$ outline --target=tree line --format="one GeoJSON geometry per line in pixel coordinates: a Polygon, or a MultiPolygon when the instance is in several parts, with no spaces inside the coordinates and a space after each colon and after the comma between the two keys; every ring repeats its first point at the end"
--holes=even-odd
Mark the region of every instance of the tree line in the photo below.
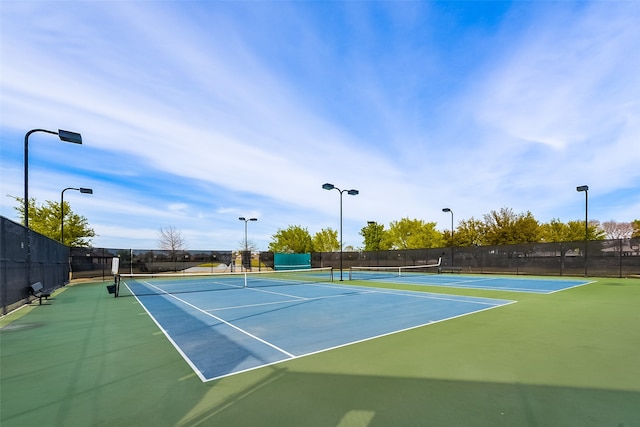
{"type": "MultiPolygon", "coordinates": [[[[570,221],[565,223],[556,218],[544,224],[535,219],[531,212],[516,213],[510,208],[505,207],[483,215],[481,219],[472,218],[459,221],[452,234],[452,230],[437,230],[437,222],[429,222],[419,219],[403,218],[397,221],[392,221],[386,228],[384,224],[371,221],[358,232],[363,238],[362,247],[356,248],[349,246],[342,248],[346,251],[359,250],[367,251],[435,248],[451,246],[500,245],[547,242],[564,242],[585,240],[585,231],[587,240],[598,240],[622,238],[640,238],[640,220],[635,220],[629,223],[625,222],[590,220],[585,228],[585,221],[570,221]]],[[[337,231],[331,228],[323,229],[312,236],[306,228],[299,225],[294,225],[284,229],[280,229],[273,235],[269,247],[269,251],[298,253],[311,252],[332,252],[340,250],[337,231]]]]}
{"type": "MultiPolygon", "coordinates": [[[[370,221],[358,232],[363,238],[362,247],[345,246],[344,251],[362,250],[367,251],[417,249],[445,247],[449,246],[500,245],[527,243],[580,241],[585,239],[592,240],[631,238],[640,238],[640,220],[625,222],[591,220],[585,228],[585,221],[576,220],[565,223],[556,218],[544,224],[537,220],[530,211],[517,213],[510,208],[505,207],[483,215],[481,219],[472,218],[459,221],[452,235],[451,230],[438,230],[436,222],[405,218],[391,222],[387,225],[370,221]]],[[[75,214],[68,203],[64,202],[64,219],[60,202],[48,201],[39,205],[35,199],[29,199],[29,223],[31,229],[55,240],[61,241],[61,220],[64,221],[65,244],[76,247],[88,247],[96,234],[85,217],[75,214]]],[[[331,252],[340,251],[339,233],[331,228],[325,228],[311,235],[307,228],[300,225],[291,225],[285,229],[279,229],[272,236],[268,247],[270,251],[284,253],[331,252]]],[[[160,229],[159,246],[163,249],[174,251],[186,246],[180,231],[172,227],[160,229]]],[[[16,210],[24,222],[23,198],[10,196],[18,202],[16,210]]],[[[250,248],[255,251],[255,245],[251,242],[250,248]]]]}

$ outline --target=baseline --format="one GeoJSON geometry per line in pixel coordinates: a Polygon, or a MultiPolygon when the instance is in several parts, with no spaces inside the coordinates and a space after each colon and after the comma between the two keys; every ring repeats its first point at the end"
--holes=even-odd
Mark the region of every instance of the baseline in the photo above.
{"type": "Polygon", "coordinates": [[[289,360],[337,348],[514,303],[515,301],[393,290],[347,285],[314,284],[309,286],[278,287],[278,291],[261,288],[247,288],[226,292],[204,292],[196,294],[140,296],[136,298],[182,356],[204,382],[289,360]]]}

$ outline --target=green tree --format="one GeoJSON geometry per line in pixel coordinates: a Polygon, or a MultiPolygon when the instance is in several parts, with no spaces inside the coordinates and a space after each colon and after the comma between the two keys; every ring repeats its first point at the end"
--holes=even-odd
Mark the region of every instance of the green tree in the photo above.
{"type": "MultiPolygon", "coordinates": [[[[557,219],[552,220],[540,226],[540,236],[544,242],[568,242],[583,241],[585,238],[585,226],[584,221],[576,220],[564,223],[557,219]]],[[[588,229],[588,240],[603,240],[606,236],[606,232],[600,226],[599,221],[590,221],[588,229]]]]}
{"type": "Polygon", "coordinates": [[[473,217],[468,220],[461,220],[455,231],[454,238],[454,244],[457,246],[467,246],[482,245],[486,244],[486,227],[484,222],[473,217]]]}
{"type": "Polygon", "coordinates": [[[483,216],[486,229],[486,242],[490,245],[500,245],[539,242],[541,237],[540,230],[540,225],[530,212],[517,214],[510,208],[503,207],[498,211],[493,211],[483,216]]]}
{"type": "MultiPolygon", "coordinates": [[[[61,203],[47,200],[44,204],[38,205],[35,198],[29,198],[29,228],[34,231],[58,241],[62,241],[61,236],[61,203]]],[[[91,238],[96,236],[95,231],[89,226],[88,221],[85,217],[78,215],[73,212],[69,203],[64,201],[64,243],[69,246],[76,247],[89,247],[91,243],[91,238]]],[[[24,199],[18,197],[10,196],[18,202],[18,206],[14,208],[18,212],[21,223],[24,223],[24,199]]]]}
{"type": "Polygon", "coordinates": [[[547,242],[562,242],[575,240],[570,237],[572,231],[570,225],[562,222],[559,219],[555,218],[546,223],[542,224],[540,229],[541,233],[541,237],[542,241],[547,242]]]}
{"type": "Polygon", "coordinates": [[[541,241],[540,230],[540,223],[536,220],[531,212],[527,211],[526,213],[519,215],[516,221],[514,233],[516,241],[519,243],[535,243],[541,241]]]}
{"type": "MultiPolygon", "coordinates": [[[[569,221],[568,225],[571,229],[569,241],[578,241],[585,240],[585,221],[574,220],[576,221],[569,221]]],[[[606,238],[606,234],[600,226],[600,221],[596,220],[592,220],[588,222],[587,233],[587,240],[603,240],[606,238]]]]}
{"type": "Polygon", "coordinates": [[[330,228],[326,228],[316,233],[313,237],[312,242],[313,250],[319,252],[332,252],[339,251],[340,247],[338,236],[338,232],[330,228]]]}
{"type": "Polygon", "coordinates": [[[442,233],[436,229],[436,222],[424,222],[424,220],[404,218],[398,221],[391,222],[390,227],[385,237],[390,249],[411,249],[440,247],[444,246],[444,239],[442,233]]]}
{"type": "Polygon", "coordinates": [[[640,238],[640,220],[635,220],[631,222],[633,229],[632,236],[630,237],[635,238],[640,238]]]}
{"type": "Polygon", "coordinates": [[[577,220],[573,220],[568,222],[567,224],[569,231],[565,241],[581,241],[585,239],[585,225],[584,221],[577,220]]]}
{"type": "Polygon", "coordinates": [[[385,229],[383,224],[371,221],[367,225],[360,230],[359,234],[363,236],[364,251],[373,251],[388,250],[390,245],[387,236],[387,232],[385,229]]]}
{"type": "Polygon", "coordinates": [[[272,236],[272,240],[269,244],[269,250],[273,252],[286,253],[305,253],[313,251],[313,245],[311,236],[306,228],[297,225],[295,226],[290,226],[284,230],[280,229],[272,236]]]}

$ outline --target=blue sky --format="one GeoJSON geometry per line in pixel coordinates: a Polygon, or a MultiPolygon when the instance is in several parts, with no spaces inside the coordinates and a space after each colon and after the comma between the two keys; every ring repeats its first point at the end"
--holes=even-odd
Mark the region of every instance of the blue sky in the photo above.
{"type": "Polygon", "coordinates": [[[344,245],[362,246],[359,231],[369,220],[387,224],[405,217],[438,223],[437,228],[448,231],[451,217],[441,209],[451,207],[456,222],[506,207],[518,212],[530,211],[542,223],[554,218],[564,221],[584,219],[584,193],[576,193],[576,185],[589,185],[589,217],[603,221],[640,220],[640,2],[420,2],[378,1],[374,2],[52,1],[1,1],[0,97],[1,168],[0,214],[16,220],[15,201],[6,195],[23,196],[23,137],[30,128],[65,129],[83,133],[83,146],[60,142],[54,135],[33,134],[29,144],[29,195],[40,201],[60,199],[60,191],[67,187],[92,187],[93,196],[67,191],[64,198],[97,231],[94,247],[157,248],[159,228],[173,226],[182,232],[190,249],[239,249],[245,236],[240,216],[259,218],[249,225],[249,239],[265,251],[274,233],[291,225],[305,226],[311,234],[328,227],[339,229],[339,193],[320,188],[327,181],[342,189],[359,189],[359,196],[343,196],[344,245]]]}

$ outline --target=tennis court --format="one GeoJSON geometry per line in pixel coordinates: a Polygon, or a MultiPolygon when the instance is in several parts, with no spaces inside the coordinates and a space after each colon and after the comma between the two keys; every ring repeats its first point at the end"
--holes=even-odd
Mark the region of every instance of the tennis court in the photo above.
{"type": "MultiPolygon", "coordinates": [[[[27,306],[0,319],[1,362],[0,425],[10,427],[45,425],[145,425],[190,427],[207,425],[372,427],[377,426],[453,425],[476,426],[561,426],[640,425],[640,367],[636,361],[640,340],[637,330],[640,279],[598,279],[595,283],[552,294],[518,293],[518,303],[369,340],[212,381],[203,382],[133,297],[114,298],[105,292],[105,282],[79,282],[60,289],[47,304],[27,306]]],[[[496,291],[455,289],[459,295],[495,297],[496,291]]],[[[172,298],[147,295],[146,299],[165,301],[168,306],[186,305],[172,298]]],[[[426,291],[426,286],[394,285],[398,289],[426,291]]],[[[198,297],[200,292],[175,293],[175,297],[198,297]]],[[[382,311],[374,317],[392,321],[393,316],[382,311]]],[[[354,289],[353,281],[334,285],[354,289]]],[[[188,329],[172,321],[172,328],[188,329]]],[[[239,295],[249,289],[231,290],[239,295]]],[[[344,313],[330,313],[336,318],[344,313]]]]}
{"type": "Polygon", "coordinates": [[[512,277],[466,275],[454,274],[436,274],[437,269],[432,268],[426,269],[418,267],[352,267],[349,276],[351,280],[359,280],[416,285],[463,288],[548,294],[592,283],[593,281],[579,279],[512,277]]]}
{"type": "Polygon", "coordinates": [[[193,369],[203,382],[367,340],[498,307],[515,302],[506,300],[373,288],[334,283],[328,271],[305,270],[273,274],[250,274],[159,277],[123,277],[121,295],[128,293],[134,295],[150,316],[193,369]]]}

